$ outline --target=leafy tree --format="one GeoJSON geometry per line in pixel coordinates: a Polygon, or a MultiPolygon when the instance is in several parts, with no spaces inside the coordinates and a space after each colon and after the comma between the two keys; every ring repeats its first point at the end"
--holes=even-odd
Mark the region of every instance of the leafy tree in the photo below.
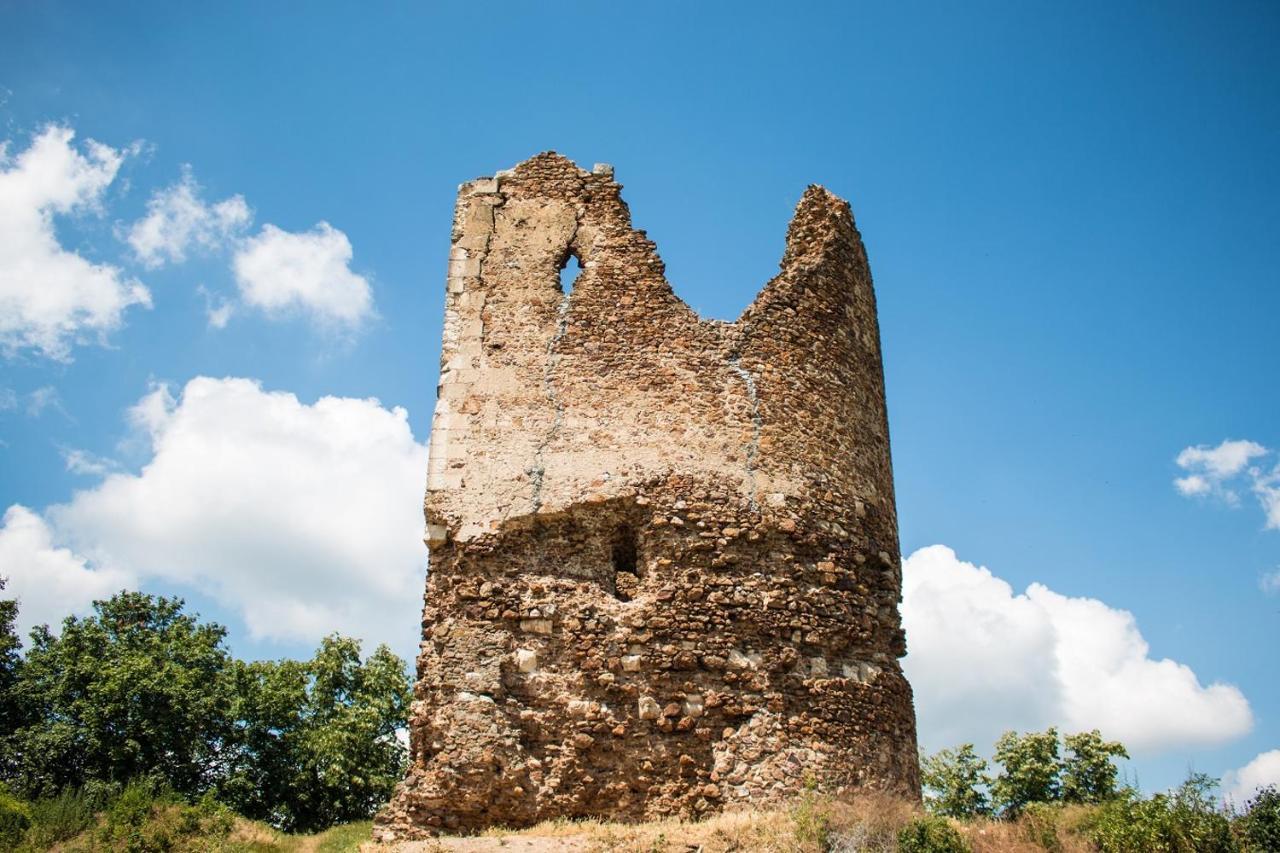
{"type": "Polygon", "coordinates": [[[205,791],[217,774],[219,756],[230,733],[230,658],[224,646],[225,628],[182,613],[182,600],[125,591],[105,601],[94,602],[94,616],[66,619],[59,637],[43,626],[31,632],[32,643],[16,680],[15,693],[32,715],[10,738],[14,764],[12,771],[19,788],[31,796],[51,795],[62,789],[97,781],[118,784],[143,776],[157,777],[181,795],[205,791]]]}
{"type": "Polygon", "coordinates": [[[396,734],[406,723],[410,694],[404,662],[382,645],[362,664],[359,641],[334,635],[325,639],[312,660],[304,663],[293,661],[238,663],[235,675],[238,754],[221,789],[226,800],[247,816],[267,820],[289,831],[313,831],[341,822],[368,818],[388,797],[403,774],[407,752],[396,734]]]}
{"type": "MultiPolygon", "coordinates": [[[[8,736],[16,727],[19,720],[19,713],[16,698],[13,691],[21,665],[20,647],[21,641],[17,634],[15,623],[18,611],[18,602],[13,599],[0,599],[0,736],[8,736]]],[[[7,579],[0,576],[0,592],[7,586],[7,579]]]]}
{"type": "Polygon", "coordinates": [[[921,765],[923,786],[933,794],[927,800],[928,809],[936,814],[961,819],[987,814],[991,811],[986,789],[992,783],[986,772],[988,763],[977,755],[973,744],[967,743],[954,750],[944,749],[933,755],[923,758],[921,765]]]}
{"type": "Polygon", "coordinates": [[[1280,791],[1273,785],[1260,790],[1248,803],[1244,814],[1236,820],[1236,828],[1242,850],[1252,853],[1262,853],[1280,850],[1280,791]]]}
{"type": "Polygon", "coordinates": [[[1105,742],[1097,730],[1065,736],[1064,744],[1068,753],[1061,766],[1061,792],[1063,800],[1070,803],[1100,803],[1116,795],[1118,770],[1114,762],[1115,757],[1128,758],[1128,754],[1124,746],[1118,742],[1105,742]]]}
{"type": "Polygon", "coordinates": [[[994,758],[1003,768],[1003,772],[996,777],[991,787],[992,797],[997,807],[1007,816],[1016,816],[1027,804],[1037,802],[1047,803],[1059,800],[1061,793],[1059,774],[1059,740],[1057,730],[1051,727],[1044,732],[1021,735],[1011,731],[1005,733],[996,741],[994,758]]]}

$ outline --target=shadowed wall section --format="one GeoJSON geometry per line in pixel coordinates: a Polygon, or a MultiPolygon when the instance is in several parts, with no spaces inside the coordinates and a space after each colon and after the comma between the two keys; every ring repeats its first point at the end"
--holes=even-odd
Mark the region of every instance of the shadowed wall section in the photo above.
{"type": "Polygon", "coordinates": [[[460,188],[452,235],[439,398],[433,421],[425,510],[431,559],[412,721],[410,771],[374,828],[386,840],[561,817],[639,819],[769,802],[815,785],[831,790],[869,788],[920,796],[912,695],[897,661],[906,651],[898,613],[901,573],[875,300],[867,260],[847,204],[818,186],[805,191],[789,229],[780,271],[734,324],[701,319],[672,293],[654,244],[634,228],[609,166],[587,172],[550,152],[460,188]],[[581,265],[571,288],[561,284],[561,269],[581,265]]]}

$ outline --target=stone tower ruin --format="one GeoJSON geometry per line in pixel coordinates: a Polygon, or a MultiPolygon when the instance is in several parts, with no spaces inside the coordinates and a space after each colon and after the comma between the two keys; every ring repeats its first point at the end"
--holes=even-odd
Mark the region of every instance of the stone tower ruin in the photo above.
{"type": "Polygon", "coordinates": [[[867,259],[847,203],[818,186],[806,189],[790,225],[780,271],[735,323],[703,320],[672,292],[654,244],[635,228],[609,166],[583,171],[561,156],[545,152],[508,171],[461,186],[453,223],[438,401],[434,415],[425,506],[430,565],[411,724],[411,767],[374,831],[384,841],[570,816],[633,820],[773,802],[813,786],[829,790],[875,789],[919,797],[913,696],[897,661],[906,651],[899,615],[901,571],[876,308],[867,259]],[[572,287],[561,287],[560,272],[574,258],[582,269],[572,287]]]}

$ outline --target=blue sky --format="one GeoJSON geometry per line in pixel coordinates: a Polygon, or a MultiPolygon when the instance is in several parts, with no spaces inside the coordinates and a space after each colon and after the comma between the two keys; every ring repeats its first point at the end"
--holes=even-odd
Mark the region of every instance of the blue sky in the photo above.
{"type": "MultiPolygon", "coordinates": [[[[1264,514],[1280,445],[1280,281],[1280,11],[1272,4],[660,4],[644,10],[612,4],[383,4],[353,15],[347,6],[239,5],[0,3],[0,111],[8,172],[51,124],[76,133],[63,147],[94,163],[87,138],[118,151],[119,166],[65,211],[42,207],[60,248],[146,288],[152,305],[130,304],[111,325],[65,336],[61,355],[7,336],[0,358],[0,501],[31,513],[6,517],[14,543],[3,571],[40,584],[39,559],[58,561],[83,591],[115,579],[181,595],[228,626],[241,655],[305,654],[333,604],[343,627],[413,649],[420,574],[416,542],[369,551],[400,566],[389,579],[318,521],[333,504],[304,507],[314,489],[378,490],[343,465],[342,425],[358,424],[383,438],[365,470],[414,493],[434,399],[449,224],[456,185],[547,149],[616,167],[636,223],[657,242],[675,291],[703,315],[732,320],[776,269],[792,207],[810,182],[849,198],[868,247],[879,298],[904,556],[940,544],[918,576],[978,579],[981,565],[1021,594],[1032,584],[1132,614],[1146,650],[1126,647],[1153,674],[1167,658],[1194,672],[1195,724],[1133,716],[1140,731],[1164,731],[1130,766],[1146,787],[1175,783],[1189,765],[1219,775],[1280,747],[1280,581],[1280,529],[1264,514]],[[245,209],[187,234],[181,259],[128,242],[156,194],[180,185],[186,168],[203,208],[240,196],[245,209]],[[279,464],[238,492],[235,464],[198,468],[216,435],[239,436],[279,464]],[[317,286],[280,290],[270,272],[286,254],[316,252],[317,286]],[[288,612],[254,608],[316,564],[315,595],[288,612]],[[203,504],[149,526],[128,513],[174,509],[169,489],[199,493],[203,504]],[[328,485],[290,480],[310,459],[342,471],[328,485]],[[244,530],[252,499],[268,499],[271,530],[244,530]],[[362,592],[361,578],[382,591],[364,611],[340,611],[362,592]],[[1210,684],[1234,685],[1249,711],[1216,694],[1210,684]],[[305,451],[271,454],[297,428],[305,451]],[[261,275],[236,262],[258,247],[261,275]],[[413,591],[394,619],[378,608],[413,591]],[[1219,456],[1178,456],[1186,447],[1220,448],[1219,456]],[[217,307],[231,309],[221,329],[209,317],[217,307]],[[321,411],[321,397],[352,398],[321,411]]],[[[1045,709],[1007,684],[955,711],[956,733],[986,738],[982,719],[1088,722],[1144,697],[1079,697],[1066,675],[1060,704],[1045,709]]],[[[1062,667],[1067,638],[1054,605],[1002,598],[974,580],[972,606],[1035,611],[1030,631],[1058,656],[1020,659],[1029,684],[1062,667]]],[[[958,702],[965,685],[921,685],[916,693],[958,702]]],[[[0,234],[0,257],[13,265],[31,245],[0,234]]],[[[1178,714],[1179,701],[1156,688],[1147,699],[1178,714]]],[[[921,707],[925,745],[944,729],[921,707]]],[[[50,613],[78,596],[48,593],[50,613]]]]}

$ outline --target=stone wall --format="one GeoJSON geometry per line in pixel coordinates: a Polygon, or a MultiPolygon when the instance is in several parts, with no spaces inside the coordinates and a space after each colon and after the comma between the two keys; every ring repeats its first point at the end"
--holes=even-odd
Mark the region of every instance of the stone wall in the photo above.
{"type": "Polygon", "coordinates": [[[412,767],[391,803],[377,818],[375,835],[390,840],[565,816],[635,820],[773,801],[814,785],[831,789],[875,788],[919,797],[913,697],[897,661],[906,651],[898,613],[901,576],[877,319],[868,262],[847,203],[814,185],[804,193],[788,231],[781,269],[735,323],[702,320],[673,293],[653,243],[634,227],[609,166],[586,171],[550,152],[460,188],[452,235],[439,395],[433,423],[425,510],[431,557],[411,730],[412,767]],[[560,271],[573,257],[582,268],[571,288],[561,288],[560,271]]]}

